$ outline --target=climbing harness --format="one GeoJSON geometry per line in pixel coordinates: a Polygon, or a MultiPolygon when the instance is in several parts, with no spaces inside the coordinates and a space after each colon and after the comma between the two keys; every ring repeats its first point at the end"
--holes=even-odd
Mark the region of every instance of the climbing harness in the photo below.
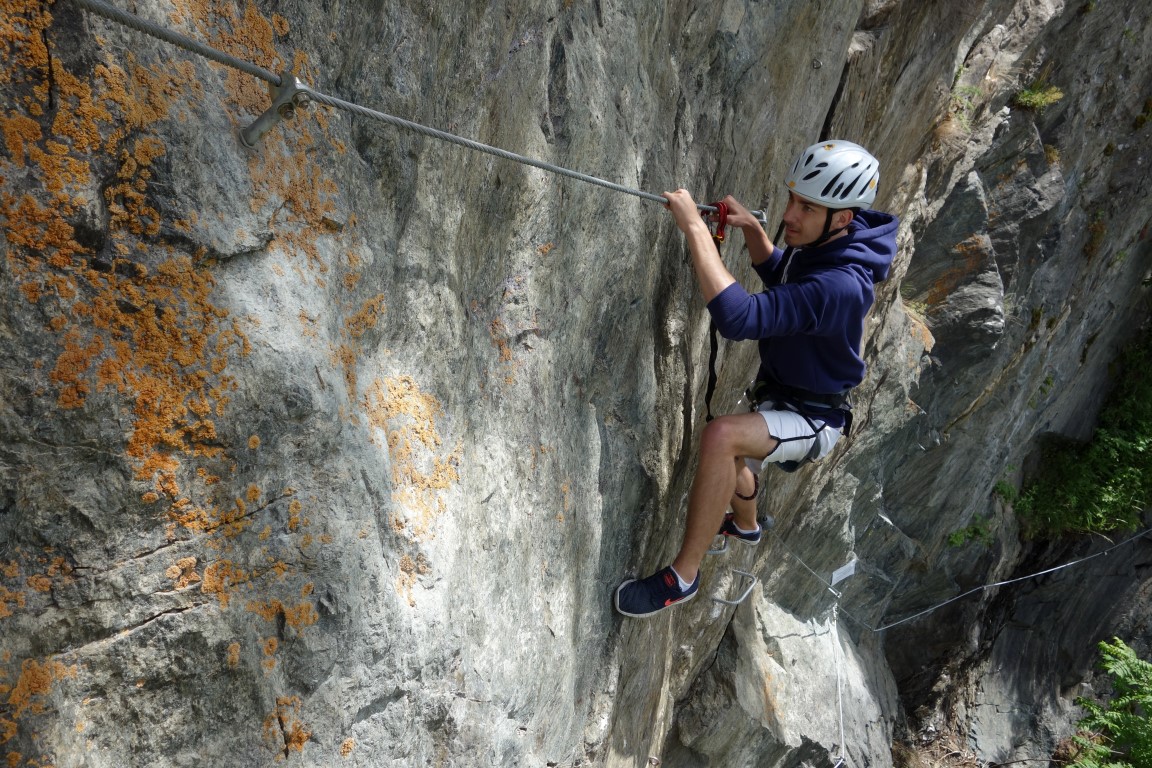
{"type": "Polygon", "coordinates": [[[847,392],[831,395],[819,395],[775,382],[758,380],[744,392],[752,412],[758,411],[765,404],[773,410],[785,410],[797,413],[805,420],[811,430],[811,434],[777,439],[781,443],[812,439],[812,447],[802,459],[782,462],[776,462],[776,466],[789,473],[794,472],[805,464],[815,461],[820,453],[819,433],[827,427],[826,421],[820,418],[820,414],[838,410],[843,415],[844,425],[841,431],[842,436],[848,436],[852,423],[851,403],[847,392]]]}
{"type": "MultiPolygon", "coordinates": [[[[278,75],[261,67],[231,56],[185,36],[118,9],[100,0],[70,0],[76,5],[95,14],[263,80],[271,86],[272,105],[252,123],[240,130],[241,142],[252,149],[267,132],[284,120],[291,120],[298,110],[313,102],[393,125],[419,134],[626,194],[667,205],[669,201],[662,196],[632,188],[428,127],[325,94],[308,86],[288,72],[278,75]]],[[[751,211],[752,215],[766,227],[766,217],[762,211],[751,211]]],[[[717,213],[714,206],[696,204],[702,213],[717,213]]]]}

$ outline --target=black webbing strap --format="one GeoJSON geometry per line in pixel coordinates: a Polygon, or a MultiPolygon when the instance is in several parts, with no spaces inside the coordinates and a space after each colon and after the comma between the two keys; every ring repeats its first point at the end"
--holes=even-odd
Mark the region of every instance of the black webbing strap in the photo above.
{"type": "Polygon", "coordinates": [[[710,323],[709,335],[710,343],[708,379],[705,395],[706,417],[707,423],[714,419],[711,410],[711,403],[718,377],[716,370],[716,360],[718,355],[719,343],[719,335],[714,318],[710,323]]]}
{"type": "MultiPolygon", "coordinates": [[[[716,363],[719,347],[719,335],[714,319],[710,319],[709,335],[710,339],[709,368],[708,380],[705,395],[706,419],[707,423],[714,419],[711,410],[711,403],[717,381],[716,363]]],[[[784,224],[782,221],[772,241],[773,243],[780,238],[784,228],[784,224]]]]}

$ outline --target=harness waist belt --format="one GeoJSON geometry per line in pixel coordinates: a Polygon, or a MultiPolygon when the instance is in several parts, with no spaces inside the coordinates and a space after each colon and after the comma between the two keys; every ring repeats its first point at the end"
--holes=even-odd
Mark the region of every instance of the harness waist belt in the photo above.
{"type": "Polygon", "coordinates": [[[745,393],[754,406],[768,400],[782,400],[798,407],[805,406],[811,409],[847,411],[851,409],[851,403],[847,392],[835,394],[819,394],[782,384],[775,381],[757,380],[745,393]]]}

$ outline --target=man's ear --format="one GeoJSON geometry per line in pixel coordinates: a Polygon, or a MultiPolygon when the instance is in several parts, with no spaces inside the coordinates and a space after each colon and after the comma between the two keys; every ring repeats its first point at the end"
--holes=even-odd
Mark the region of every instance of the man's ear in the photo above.
{"type": "Polygon", "coordinates": [[[834,212],[833,216],[831,229],[834,231],[848,226],[854,217],[855,213],[852,209],[842,209],[834,212]]]}

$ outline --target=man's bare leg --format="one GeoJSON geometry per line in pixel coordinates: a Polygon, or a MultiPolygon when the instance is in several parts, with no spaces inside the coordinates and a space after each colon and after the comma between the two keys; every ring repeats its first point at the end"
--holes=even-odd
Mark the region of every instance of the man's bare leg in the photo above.
{"type": "MultiPolygon", "coordinates": [[[[708,424],[702,436],[699,462],[690,493],[685,533],[681,548],[672,566],[684,581],[694,582],[702,560],[723,521],[725,512],[736,490],[738,476],[737,459],[746,456],[762,458],[775,449],[777,442],[770,434],[762,416],[757,413],[722,416],[708,424]]],[[[755,528],[755,510],[752,502],[751,527],[755,528]]],[[[749,510],[745,506],[741,517],[746,516],[749,510]]]]}

